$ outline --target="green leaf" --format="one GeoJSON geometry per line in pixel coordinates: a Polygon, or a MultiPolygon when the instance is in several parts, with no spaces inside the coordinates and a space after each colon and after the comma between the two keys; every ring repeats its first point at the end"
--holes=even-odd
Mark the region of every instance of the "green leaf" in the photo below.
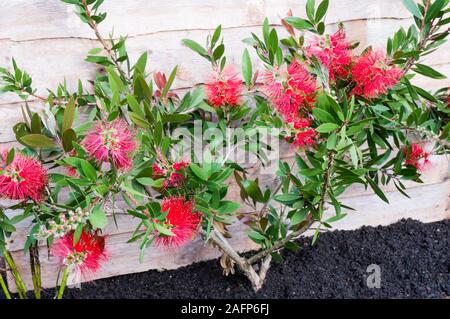
{"type": "Polygon", "coordinates": [[[429,8],[426,14],[425,19],[425,23],[427,23],[436,18],[439,14],[442,9],[448,4],[448,0],[435,0],[429,8]]]}
{"type": "Polygon", "coordinates": [[[412,86],[417,93],[424,98],[430,101],[437,103],[439,102],[433,95],[429,93],[425,90],[419,87],[413,86],[412,86]]]}
{"type": "Polygon", "coordinates": [[[89,162],[85,160],[81,160],[81,167],[84,174],[87,178],[93,182],[95,182],[97,179],[97,173],[95,169],[89,162]]]}
{"type": "Polygon", "coordinates": [[[252,83],[252,62],[249,53],[247,49],[245,49],[243,54],[242,61],[242,71],[244,80],[248,88],[249,87],[250,87],[252,83]]]}
{"type": "Polygon", "coordinates": [[[8,153],[6,159],[6,166],[10,165],[14,159],[15,155],[15,150],[13,147],[8,153]]]}
{"type": "Polygon", "coordinates": [[[367,180],[369,184],[375,193],[377,195],[384,201],[387,203],[389,203],[389,201],[385,195],[375,182],[372,179],[368,178],[367,179],[367,180]]]}
{"type": "Polygon", "coordinates": [[[320,133],[328,133],[336,130],[339,129],[340,126],[336,124],[332,123],[325,123],[316,128],[316,131],[320,133]]]}
{"type": "Polygon", "coordinates": [[[109,67],[107,70],[108,75],[108,79],[112,92],[115,93],[121,92],[124,90],[126,86],[120,78],[119,76],[114,69],[115,68],[109,67]]]}
{"type": "Polygon", "coordinates": [[[88,51],[89,56],[90,55],[95,55],[101,52],[102,50],[102,48],[94,48],[88,51]]]}
{"type": "Polygon", "coordinates": [[[316,107],[312,109],[312,114],[313,112],[314,117],[323,123],[336,123],[336,119],[329,113],[321,108],[316,107]]]}
{"type": "Polygon", "coordinates": [[[68,102],[65,108],[64,113],[62,128],[62,132],[64,132],[72,127],[73,122],[74,122],[76,107],[75,101],[73,97],[71,97],[68,102]]]}
{"type": "Polygon", "coordinates": [[[147,52],[144,52],[139,58],[134,67],[136,69],[134,70],[138,70],[141,74],[144,74],[147,62],[148,55],[147,52]]]}
{"type": "Polygon", "coordinates": [[[416,67],[412,69],[417,73],[421,74],[434,79],[446,79],[446,76],[437,71],[430,67],[422,64],[417,64],[415,65],[416,67]]]}
{"type": "Polygon", "coordinates": [[[75,230],[73,237],[73,243],[75,246],[78,242],[81,236],[83,229],[84,225],[82,224],[78,224],[77,228],[75,230]]]}
{"type": "Polygon", "coordinates": [[[137,178],[137,182],[145,186],[150,186],[154,187],[159,188],[163,185],[164,180],[163,178],[156,180],[153,179],[148,177],[143,177],[141,178],[137,178]]]}
{"type": "Polygon", "coordinates": [[[307,0],[306,5],[306,9],[307,17],[308,17],[310,21],[314,21],[315,2],[315,1],[316,0],[307,0]]]}
{"type": "Polygon", "coordinates": [[[69,152],[73,149],[73,145],[72,143],[74,140],[75,142],[77,137],[75,132],[73,129],[69,128],[63,132],[62,137],[63,148],[65,152],[69,152]]]}
{"type": "Polygon", "coordinates": [[[255,201],[260,202],[264,202],[263,194],[262,193],[257,181],[247,180],[243,180],[240,182],[243,189],[247,195],[255,201]]]}
{"type": "Polygon", "coordinates": [[[108,220],[106,214],[103,209],[101,204],[97,204],[99,205],[94,206],[88,218],[91,224],[94,228],[101,229],[105,228],[108,222],[108,220]]]}
{"type": "Polygon", "coordinates": [[[264,242],[266,239],[267,238],[258,232],[252,230],[252,231],[249,232],[248,235],[253,241],[257,243],[264,242]]]}
{"type": "Polygon", "coordinates": [[[222,215],[223,214],[229,214],[235,211],[240,208],[240,204],[235,202],[227,201],[225,203],[224,201],[218,209],[218,213],[222,215]]]}
{"type": "Polygon", "coordinates": [[[31,119],[31,132],[35,134],[40,134],[41,132],[42,127],[41,126],[41,120],[38,114],[36,113],[34,113],[31,119]]]}
{"type": "Polygon", "coordinates": [[[204,57],[209,57],[207,50],[204,48],[198,43],[192,40],[188,39],[183,39],[182,41],[183,45],[187,46],[189,48],[204,57]]]}
{"type": "Polygon", "coordinates": [[[170,75],[164,88],[161,93],[161,98],[166,97],[169,90],[173,83],[174,82],[178,67],[176,66],[172,71],[170,75]]]}
{"type": "Polygon", "coordinates": [[[320,22],[325,15],[328,9],[329,4],[329,0],[323,0],[319,5],[317,9],[317,11],[315,17],[315,21],[316,23],[320,22]]]}
{"type": "Polygon", "coordinates": [[[277,263],[281,263],[283,262],[283,258],[280,254],[276,252],[272,252],[271,254],[272,258],[273,261],[277,263]]]}
{"type": "Polygon", "coordinates": [[[144,116],[144,114],[141,107],[139,103],[133,95],[129,94],[128,96],[127,94],[127,102],[131,110],[135,113],[142,117],[144,116]]]}
{"type": "Polygon", "coordinates": [[[16,231],[16,228],[12,225],[8,223],[4,222],[0,222],[0,230],[4,230],[5,232],[12,233],[16,231]]]}
{"type": "Polygon", "coordinates": [[[408,10],[409,11],[416,17],[420,19],[422,16],[416,4],[413,0],[402,0],[403,4],[408,10]]]}
{"type": "Polygon", "coordinates": [[[295,17],[287,17],[283,19],[285,20],[285,22],[297,29],[300,30],[309,30],[313,28],[312,24],[307,20],[301,18],[295,17]]]}
{"type": "Polygon", "coordinates": [[[225,50],[225,46],[222,44],[221,44],[214,50],[213,55],[213,57],[215,61],[219,60],[223,55],[225,50]]]}
{"type": "Polygon", "coordinates": [[[128,213],[134,217],[141,218],[139,219],[147,220],[148,218],[148,216],[144,214],[131,210],[128,210],[128,213]]]}
{"type": "Polygon", "coordinates": [[[214,47],[218,40],[219,40],[221,33],[222,28],[220,24],[215,30],[211,39],[211,47],[214,47]]]}
{"type": "Polygon", "coordinates": [[[304,212],[298,211],[293,214],[293,215],[290,219],[292,227],[300,223],[305,220],[307,215],[307,211],[304,212]]]}
{"type": "Polygon", "coordinates": [[[300,199],[301,198],[299,195],[291,194],[282,194],[274,197],[275,200],[281,203],[288,203],[296,201],[300,199]]]}
{"type": "Polygon", "coordinates": [[[327,219],[325,222],[329,223],[336,222],[344,218],[347,214],[341,214],[334,216],[327,219]]]}
{"type": "Polygon", "coordinates": [[[167,236],[175,236],[175,234],[168,229],[162,226],[159,223],[155,223],[153,224],[155,228],[159,233],[164,235],[167,236]]]}
{"type": "Polygon", "coordinates": [[[192,162],[189,166],[192,172],[199,178],[204,181],[205,181],[208,179],[208,175],[206,171],[198,166],[197,164],[193,163],[192,162]]]}
{"type": "Polygon", "coordinates": [[[56,148],[57,146],[53,141],[53,140],[48,137],[41,134],[30,134],[24,136],[20,138],[20,141],[30,147],[37,148],[56,148]]]}
{"type": "Polygon", "coordinates": [[[316,243],[318,236],[320,232],[321,224],[319,224],[316,229],[313,236],[312,245],[314,245],[316,243]]]}
{"type": "Polygon", "coordinates": [[[163,115],[162,115],[161,119],[163,123],[183,123],[190,119],[192,115],[188,114],[165,114],[163,115]]]}
{"type": "Polygon", "coordinates": [[[150,126],[150,124],[142,117],[138,114],[133,112],[128,112],[128,114],[132,122],[139,126],[143,128],[149,128],[150,126]]]}

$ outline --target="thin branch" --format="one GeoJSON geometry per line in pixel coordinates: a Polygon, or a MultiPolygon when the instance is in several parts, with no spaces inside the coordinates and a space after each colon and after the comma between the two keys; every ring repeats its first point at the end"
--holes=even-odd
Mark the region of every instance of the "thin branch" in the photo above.
{"type": "Polygon", "coordinates": [[[284,238],[281,240],[277,242],[272,246],[254,255],[248,259],[248,263],[252,264],[258,261],[273,252],[285,246],[291,240],[296,238],[302,234],[312,225],[313,221],[307,221],[307,223],[299,229],[289,234],[284,238]]]}
{"type": "Polygon", "coordinates": [[[90,27],[94,32],[97,39],[105,50],[116,68],[127,82],[131,83],[130,79],[122,68],[120,64],[117,59],[117,57],[115,53],[110,47],[110,46],[104,38],[103,38],[98,29],[97,23],[92,19],[92,16],[86,0],[82,0],[83,5],[86,12],[86,15],[88,19],[88,24],[90,27]]]}

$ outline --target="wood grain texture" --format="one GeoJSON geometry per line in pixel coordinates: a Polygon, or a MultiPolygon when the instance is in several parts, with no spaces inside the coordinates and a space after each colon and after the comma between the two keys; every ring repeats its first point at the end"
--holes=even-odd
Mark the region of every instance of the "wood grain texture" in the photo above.
{"type": "MultiPolygon", "coordinates": [[[[449,208],[449,198],[450,180],[441,183],[413,188],[409,192],[412,198],[411,200],[396,192],[386,194],[391,202],[390,206],[383,202],[374,194],[349,198],[345,202],[356,210],[354,211],[343,210],[350,215],[333,225],[333,229],[351,230],[367,225],[373,226],[386,225],[396,222],[403,218],[410,218],[424,222],[430,222],[450,218],[449,208]]],[[[220,254],[209,246],[205,246],[199,237],[179,250],[167,252],[157,247],[151,247],[147,249],[143,262],[139,264],[139,249],[137,243],[126,244],[132,233],[122,233],[109,235],[108,249],[110,254],[110,259],[92,279],[96,279],[131,273],[146,271],[150,269],[166,270],[173,269],[193,263],[217,258],[220,254]]],[[[58,262],[54,257],[48,256],[46,247],[40,248],[42,264],[43,286],[49,288],[55,285],[58,269],[58,262]]],[[[233,237],[230,242],[239,252],[252,250],[257,248],[246,236],[247,229],[245,225],[237,223],[230,227],[233,237]]],[[[29,288],[32,287],[28,261],[28,256],[19,250],[11,253],[29,288]]],[[[12,279],[9,274],[10,288],[15,289],[12,279]]],[[[333,216],[333,212],[329,209],[325,215],[333,216]]],[[[304,236],[311,236],[314,230],[310,230],[304,236]]],[[[221,271],[218,266],[216,271],[221,271]]]]}
{"type": "MultiPolygon", "coordinates": [[[[259,34],[262,21],[267,16],[273,25],[280,26],[280,20],[291,7],[296,15],[304,15],[305,0],[228,0],[224,1],[176,0],[169,3],[153,0],[129,0],[125,1],[109,0],[104,5],[104,10],[108,12],[108,18],[101,26],[101,30],[106,36],[114,27],[115,35],[125,34],[130,37],[128,47],[132,61],[143,51],[148,51],[150,55],[148,71],[160,70],[168,73],[175,65],[179,65],[179,73],[174,85],[175,88],[188,88],[197,83],[204,82],[210,74],[209,65],[201,58],[181,45],[181,39],[188,37],[202,42],[207,34],[219,24],[223,25],[229,61],[239,70],[242,51],[245,46],[241,41],[253,32],[259,34]]],[[[9,65],[12,57],[34,77],[33,84],[40,94],[45,94],[47,88],[53,89],[66,79],[69,89],[75,90],[79,77],[86,84],[100,68],[83,61],[88,50],[98,45],[91,30],[74,15],[72,6],[64,4],[57,0],[18,0],[1,3],[0,8],[9,13],[0,17],[0,66],[9,65]]],[[[401,26],[407,27],[412,21],[409,13],[398,0],[391,1],[387,0],[375,1],[340,0],[331,2],[327,18],[330,30],[336,29],[336,22],[346,22],[349,39],[361,41],[361,48],[370,44],[383,49],[387,37],[401,26]]],[[[9,143],[15,140],[10,127],[21,119],[18,97],[12,94],[0,95],[0,114],[6,118],[5,125],[0,126],[0,143],[9,143]]],[[[450,44],[426,58],[425,62],[438,65],[437,69],[447,75],[450,67],[450,55],[447,54],[450,44]]],[[[417,83],[432,89],[450,85],[449,79],[437,81],[417,76],[417,83]]],[[[40,102],[34,102],[36,110],[41,107],[40,102]]],[[[258,62],[252,51],[254,63],[258,62]]]]}
{"type": "MultiPolygon", "coordinates": [[[[152,33],[187,30],[206,30],[215,28],[219,23],[225,28],[236,28],[260,25],[266,16],[272,24],[279,24],[279,19],[284,16],[289,9],[293,10],[296,15],[305,15],[304,11],[306,0],[174,0],[167,2],[156,0],[107,0],[102,6],[103,11],[108,13],[108,18],[101,26],[101,32],[108,33],[114,28],[116,36],[122,34],[132,37],[152,33]]],[[[57,0],[17,0],[13,1],[4,1],[1,5],[2,11],[9,13],[0,19],[0,39],[9,39],[13,41],[32,41],[51,38],[93,38],[93,34],[79,20],[73,11],[73,6],[67,5],[57,0]]],[[[400,0],[379,0],[375,2],[370,0],[331,0],[327,17],[327,23],[333,23],[344,21],[387,18],[400,19],[409,18],[410,14],[403,6],[400,0]]]]}
{"type": "MultiPolygon", "coordinates": [[[[102,33],[106,35],[114,28],[114,36],[129,35],[128,50],[133,61],[145,50],[149,53],[148,72],[159,71],[169,72],[176,64],[180,68],[174,85],[175,89],[184,90],[208,78],[210,71],[208,63],[191,51],[181,45],[181,38],[190,38],[200,42],[218,25],[222,23],[228,59],[239,71],[242,52],[246,45],[241,41],[253,32],[260,35],[262,22],[265,16],[282,34],[286,34],[280,24],[280,20],[291,7],[296,15],[304,15],[305,0],[175,0],[168,2],[157,0],[107,0],[103,9],[108,12],[108,18],[101,26],[102,33]]],[[[95,73],[103,70],[95,65],[83,62],[88,50],[98,46],[91,31],[73,12],[73,8],[56,0],[15,0],[1,2],[0,10],[8,14],[0,14],[0,66],[10,65],[11,58],[15,57],[18,63],[31,74],[34,80],[33,85],[40,94],[45,94],[47,88],[53,89],[66,78],[69,89],[75,90],[79,78],[85,83],[93,78],[95,73]]],[[[342,197],[346,205],[353,207],[357,211],[347,211],[350,215],[334,225],[336,229],[355,229],[364,225],[386,225],[397,221],[402,218],[413,218],[426,222],[449,218],[449,201],[448,158],[432,156],[432,165],[424,176],[424,184],[406,183],[411,200],[396,192],[392,184],[383,188],[391,202],[388,206],[371,192],[359,186],[351,187],[342,197]]],[[[218,252],[207,246],[198,238],[179,251],[166,252],[154,247],[147,249],[143,264],[138,261],[139,250],[136,244],[126,244],[136,223],[130,216],[118,215],[119,229],[110,222],[105,232],[110,235],[109,248],[111,259],[93,279],[155,269],[174,269],[191,263],[218,257],[218,252]]],[[[403,6],[400,0],[331,0],[327,20],[329,31],[336,30],[338,22],[345,22],[349,39],[361,42],[360,48],[370,45],[384,49],[387,37],[400,27],[408,27],[412,22],[411,15],[403,6]]],[[[0,112],[3,122],[0,128],[0,147],[15,144],[11,126],[21,120],[20,101],[14,94],[0,95],[0,112]]],[[[30,222],[23,221],[9,244],[20,270],[24,272],[27,283],[31,283],[28,267],[28,257],[21,252],[30,222]]],[[[432,65],[443,74],[450,75],[450,42],[439,50],[425,58],[423,62],[432,65]]],[[[58,267],[55,259],[47,256],[47,250],[42,246],[41,253],[43,264],[43,283],[46,288],[54,286],[58,267]]],[[[231,227],[234,235],[231,243],[239,252],[256,248],[246,235],[246,227],[239,222],[231,227]]],[[[414,82],[431,90],[450,85],[450,79],[436,81],[417,75],[414,82]]],[[[264,174],[255,167],[252,171],[252,177],[260,176],[263,186],[273,188],[278,181],[273,175],[264,174]]],[[[229,199],[239,201],[239,188],[234,184],[230,187],[229,199]]],[[[30,105],[34,111],[42,108],[41,101],[31,101],[30,105]]],[[[241,212],[251,212],[255,209],[242,204],[241,212]]],[[[262,68],[251,49],[250,50],[256,68],[262,68]]],[[[292,154],[286,151],[286,161],[292,161],[292,154]]],[[[326,214],[333,214],[330,208],[326,214]]]]}

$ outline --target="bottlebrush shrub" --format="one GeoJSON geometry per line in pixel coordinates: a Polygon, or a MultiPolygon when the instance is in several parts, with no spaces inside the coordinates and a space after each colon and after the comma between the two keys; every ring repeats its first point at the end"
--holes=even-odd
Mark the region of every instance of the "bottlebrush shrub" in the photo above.
{"type": "MultiPolygon", "coordinates": [[[[249,51],[243,51],[242,75],[227,63],[220,25],[207,39],[205,46],[185,38],[182,43],[206,59],[211,64],[211,74],[205,83],[180,97],[172,88],[177,72],[176,66],[168,76],[160,72],[146,73],[147,53],[142,54],[134,63],[129,58],[124,37],[104,39],[97,28],[107,15],[100,11],[101,0],[62,0],[75,6],[79,16],[94,32],[101,46],[90,51],[85,61],[104,66],[105,72],[97,74],[88,91],[80,80],[77,92],[70,92],[63,83],[45,97],[37,95],[30,76],[13,61],[12,70],[1,68],[1,91],[17,93],[24,101],[23,111],[24,121],[13,126],[17,141],[26,146],[22,149],[3,150],[0,157],[0,181],[1,197],[11,200],[0,209],[0,249],[14,277],[20,298],[25,298],[26,288],[5,243],[19,222],[27,218],[32,224],[24,249],[30,251],[30,264],[36,298],[40,297],[40,267],[38,246],[45,241],[53,255],[59,258],[64,273],[57,296],[61,299],[69,275],[91,276],[108,259],[108,236],[102,233],[110,216],[124,213],[138,219],[139,223],[129,242],[140,241],[141,256],[150,245],[170,250],[178,249],[198,235],[222,252],[220,262],[226,274],[235,272],[235,266],[247,276],[255,290],[261,289],[272,259],[280,261],[282,248],[298,249],[295,239],[310,228],[315,228],[314,243],[320,231],[346,216],[341,210],[348,207],[338,198],[350,185],[361,184],[372,189],[384,202],[388,200],[379,186],[393,183],[400,192],[406,195],[402,180],[420,181],[420,173],[427,164],[430,153],[441,154],[449,150],[448,88],[433,93],[412,84],[415,73],[438,79],[445,76],[421,63],[422,57],[437,49],[448,35],[448,0],[426,0],[418,4],[408,0],[403,2],[414,16],[415,24],[407,30],[401,29],[388,39],[387,50],[371,47],[360,49],[346,38],[344,25],[332,34],[325,34],[325,18],[329,0],[324,0],[316,8],[314,0],[307,0],[306,18],[294,17],[291,12],[282,21],[288,36],[281,39],[276,28],[270,28],[266,18],[261,36],[254,34],[243,42],[252,46],[264,66],[264,70],[254,70],[249,51]],[[273,189],[263,190],[257,179],[249,179],[245,166],[221,151],[230,141],[213,137],[208,145],[198,154],[175,137],[180,135],[194,139],[199,120],[201,133],[207,134],[212,127],[225,136],[228,128],[239,127],[244,135],[264,128],[280,140],[289,143],[295,152],[295,161],[292,166],[280,159],[277,173],[280,183],[273,189]],[[249,236],[262,250],[247,258],[239,255],[226,240],[233,234],[226,228],[239,217],[250,227],[249,236]],[[240,188],[242,201],[254,208],[255,214],[240,213],[240,204],[226,199],[230,179],[233,175],[240,188]],[[32,112],[27,103],[32,99],[41,101],[45,106],[41,112],[32,112]],[[433,149],[423,149],[422,140],[435,142],[433,149]],[[123,199],[128,206],[125,210],[116,208],[118,199],[123,199]],[[6,210],[17,212],[13,218],[8,217],[6,210]],[[335,215],[324,214],[328,205],[335,215]]],[[[254,153],[264,166],[271,147],[254,139],[244,139],[240,135],[230,139],[232,148],[254,153]]],[[[6,296],[10,296],[2,279],[0,280],[6,296]]]]}

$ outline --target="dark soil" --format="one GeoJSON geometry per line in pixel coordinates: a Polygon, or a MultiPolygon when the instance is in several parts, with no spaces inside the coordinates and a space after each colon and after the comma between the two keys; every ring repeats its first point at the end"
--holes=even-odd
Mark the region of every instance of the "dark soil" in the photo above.
{"type": "MultiPolygon", "coordinates": [[[[403,220],[395,224],[385,227],[364,227],[355,231],[335,231],[321,234],[315,246],[311,246],[310,239],[303,239],[299,241],[303,249],[296,252],[283,251],[284,262],[280,264],[273,264],[267,276],[265,285],[259,293],[254,293],[246,278],[241,275],[224,277],[217,261],[202,262],[173,271],[160,272],[151,271],[105,279],[82,285],[82,289],[67,289],[64,298],[449,298],[450,292],[450,220],[426,224],[411,220],[403,220]],[[381,270],[381,288],[368,288],[366,281],[368,274],[367,267],[372,264],[378,264],[381,270]]],[[[47,297],[51,297],[52,290],[46,292],[47,297]]]]}

